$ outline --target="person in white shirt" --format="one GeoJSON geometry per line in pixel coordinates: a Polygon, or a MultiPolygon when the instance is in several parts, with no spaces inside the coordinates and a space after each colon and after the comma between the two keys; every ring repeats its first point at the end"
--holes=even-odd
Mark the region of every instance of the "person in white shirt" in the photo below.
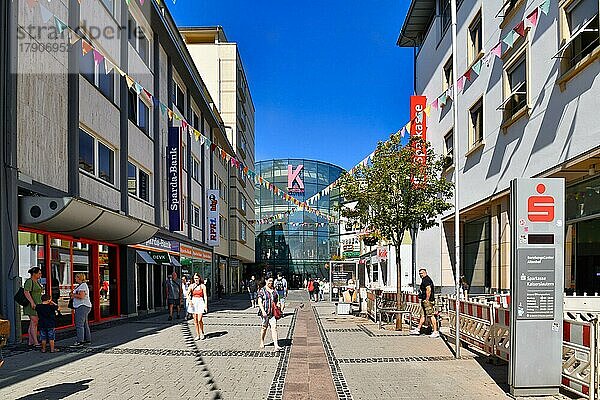
{"type": "Polygon", "coordinates": [[[75,312],[75,323],[77,339],[73,346],[82,346],[91,343],[91,334],[89,326],[88,317],[92,307],[89,294],[89,288],[86,282],[86,275],[82,273],[77,273],[75,277],[77,285],[71,292],[71,297],[73,300],[73,308],[75,312]]]}

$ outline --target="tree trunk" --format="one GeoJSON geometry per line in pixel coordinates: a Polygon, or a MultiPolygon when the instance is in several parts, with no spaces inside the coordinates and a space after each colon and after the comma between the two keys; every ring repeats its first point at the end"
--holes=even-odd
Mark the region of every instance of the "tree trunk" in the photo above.
{"type": "MultiPolygon", "coordinates": [[[[395,258],[396,262],[397,278],[397,303],[396,307],[398,310],[402,310],[403,306],[402,290],[401,277],[401,266],[400,249],[402,241],[401,239],[397,244],[394,244],[395,252],[396,256],[395,258]]],[[[396,330],[402,330],[402,317],[399,313],[396,316],[396,330]]]]}

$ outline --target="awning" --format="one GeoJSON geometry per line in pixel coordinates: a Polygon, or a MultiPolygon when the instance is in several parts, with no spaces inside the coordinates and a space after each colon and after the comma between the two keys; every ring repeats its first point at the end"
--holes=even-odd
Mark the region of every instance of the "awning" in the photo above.
{"type": "Polygon", "coordinates": [[[171,265],[177,267],[181,267],[182,265],[173,255],[169,255],[170,257],[171,265]]]}
{"type": "Polygon", "coordinates": [[[47,197],[25,196],[19,198],[19,224],[30,228],[98,241],[126,245],[142,243],[154,236],[159,229],[143,221],[114,212],[73,197],[53,198],[47,197]]]}
{"type": "Polygon", "coordinates": [[[147,264],[156,264],[156,263],[152,257],[147,252],[140,250],[136,250],[136,263],[147,264]]]}
{"type": "Polygon", "coordinates": [[[397,41],[397,45],[401,47],[420,47],[423,41],[436,10],[435,0],[412,0],[409,10],[403,24],[400,35],[397,41]]]}

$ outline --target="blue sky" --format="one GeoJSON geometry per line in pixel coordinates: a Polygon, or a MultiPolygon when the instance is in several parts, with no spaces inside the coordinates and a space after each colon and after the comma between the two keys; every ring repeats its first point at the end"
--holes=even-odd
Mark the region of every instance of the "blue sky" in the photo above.
{"type": "Polygon", "coordinates": [[[412,49],[399,48],[395,44],[410,1],[404,0],[318,0],[300,1],[236,0],[177,0],[175,6],[168,0],[169,8],[180,26],[223,26],[228,39],[238,43],[256,110],[256,160],[293,157],[316,159],[351,168],[373,150],[378,140],[384,140],[408,121],[409,97],[412,93],[413,72],[412,49]]]}

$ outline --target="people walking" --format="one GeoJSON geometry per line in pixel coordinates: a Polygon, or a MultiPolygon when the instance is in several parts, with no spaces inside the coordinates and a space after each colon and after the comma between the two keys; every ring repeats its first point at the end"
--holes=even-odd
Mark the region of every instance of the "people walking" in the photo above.
{"type": "Polygon", "coordinates": [[[168,319],[170,322],[173,318],[173,310],[176,305],[177,311],[177,319],[181,318],[180,317],[180,313],[182,302],[182,287],[180,282],[177,278],[177,274],[174,270],[166,281],[164,287],[165,285],[165,293],[168,306],[169,310],[169,315],[168,319]]]}
{"type": "Polygon", "coordinates": [[[274,286],[277,292],[279,301],[279,305],[282,312],[285,308],[285,302],[287,297],[288,291],[288,287],[287,280],[283,277],[281,273],[277,273],[277,278],[274,283],[274,286]]]}
{"type": "Polygon", "coordinates": [[[250,297],[251,303],[251,307],[253,308],[257,306],[257,301],[258,283],[256,280],[254,275],[252,275],[250,280],[248,282],[247,288],[250,297]]]}
{"type": "Polygon", "coordinates": [[[45,353],[47,343],[49,343],[50,351],[52,353],[56,352],[55,345],[56,314],[58,310],[57,304],[53,302],[48,294],[45,294],[41,296],[42,303],[36,306],[36,310],[39,318],[39,329],[41,341],[41,352],[45,353]]]}
{"type": "Polygon", "coordinates": [[[182,293],[184,294],[183,299],[183,308],[186,315],[185,318],[187,320],[191,318],[191,314],[188,311],[189,305],[188,297],[187,295],[189,287],[192,284],[188,280],[186,275],[182,275],[181,280],[182,293]]]}
{"type": "Polygon", "coordinates": [[[278,311],[276,309],[278,301],[278,296],[277,292],[274,288],[274,281],[272,276],[269,272],[266,277],[266,285],[258,291],[258,303],[260,310],[261,322],[262,322],[261,326],[260,347],[262,350],[265,346],[264,341],[268,327],[270,327],[275,351],[279,351],[283,349],[278,345],[277,321],[276,314],[278,311]]]}
{"type": "Polygon", "coordinates": [[[313,289],[314,297],[314,301],[317,302],[319,301],[319,292],[320,288],[319,281],[318,279],[315,279],[313,283],[313,289]]]}
{"type": "Polygon", "coordinates": [[[75,278],[77,285],[72,291],[70,295],[73,300],[73,307],[75,311],[75,323],[77,339],[73,346],[82,346],[91,343],[91,334],[89,326],[88,317],[92,307],[89,294],[89,288],[86,282],[86,275],[83,273],[76,273],[75,278]]]}
{"type": "Polygon", "coordinates": [[[422,327],[424,325],[426,318],[430,318],[433,331],[430,335],[430,337],[435,338],[439,337],[439,333],[434,308],[435,301],[434,288],[434,284],[431,278],[427,274],[426,268],[420,268],[419,273],[422,280],[420,287],[419,294],[421,301],[421,317],[417,328],[410,331],[410,333],[414,335],[419,335],[422,327]]]}
{"type": "Polygon", "coordinates": [[[193,315],[194,323],[196,334],[195,340],[204,340],[205,337],[204,330],[203,314],[207,312],[208,305],[207,294],[207,290],[202,279],[198,273],[194,274],[193,283],[189,285],[186,295],[188,299],[188,305],[187,312],[193,315]]]}
{"type": "Polygon", "coordinates": [[[39,318],[35,307],[42,302],[41,298],[43,289],[39,281],[42,275],[42,270],[38,267],[33,267],[27,272],[31,275],[25,282],[23,287],[25,296],[29,301],[29,304],[23,308],[23,313],[28,316],[30,320],[28,332],[28,344],[31,346],[39,347],[38,334],[38,324],[39,318]]]}
{"type": "Polygon", "coordinates": [[[309,294],[309,300],[313,300],[314,287],[314,283],[312,278],[311,277],[308,281],[307,285],[307,289],[309,294]]]}

